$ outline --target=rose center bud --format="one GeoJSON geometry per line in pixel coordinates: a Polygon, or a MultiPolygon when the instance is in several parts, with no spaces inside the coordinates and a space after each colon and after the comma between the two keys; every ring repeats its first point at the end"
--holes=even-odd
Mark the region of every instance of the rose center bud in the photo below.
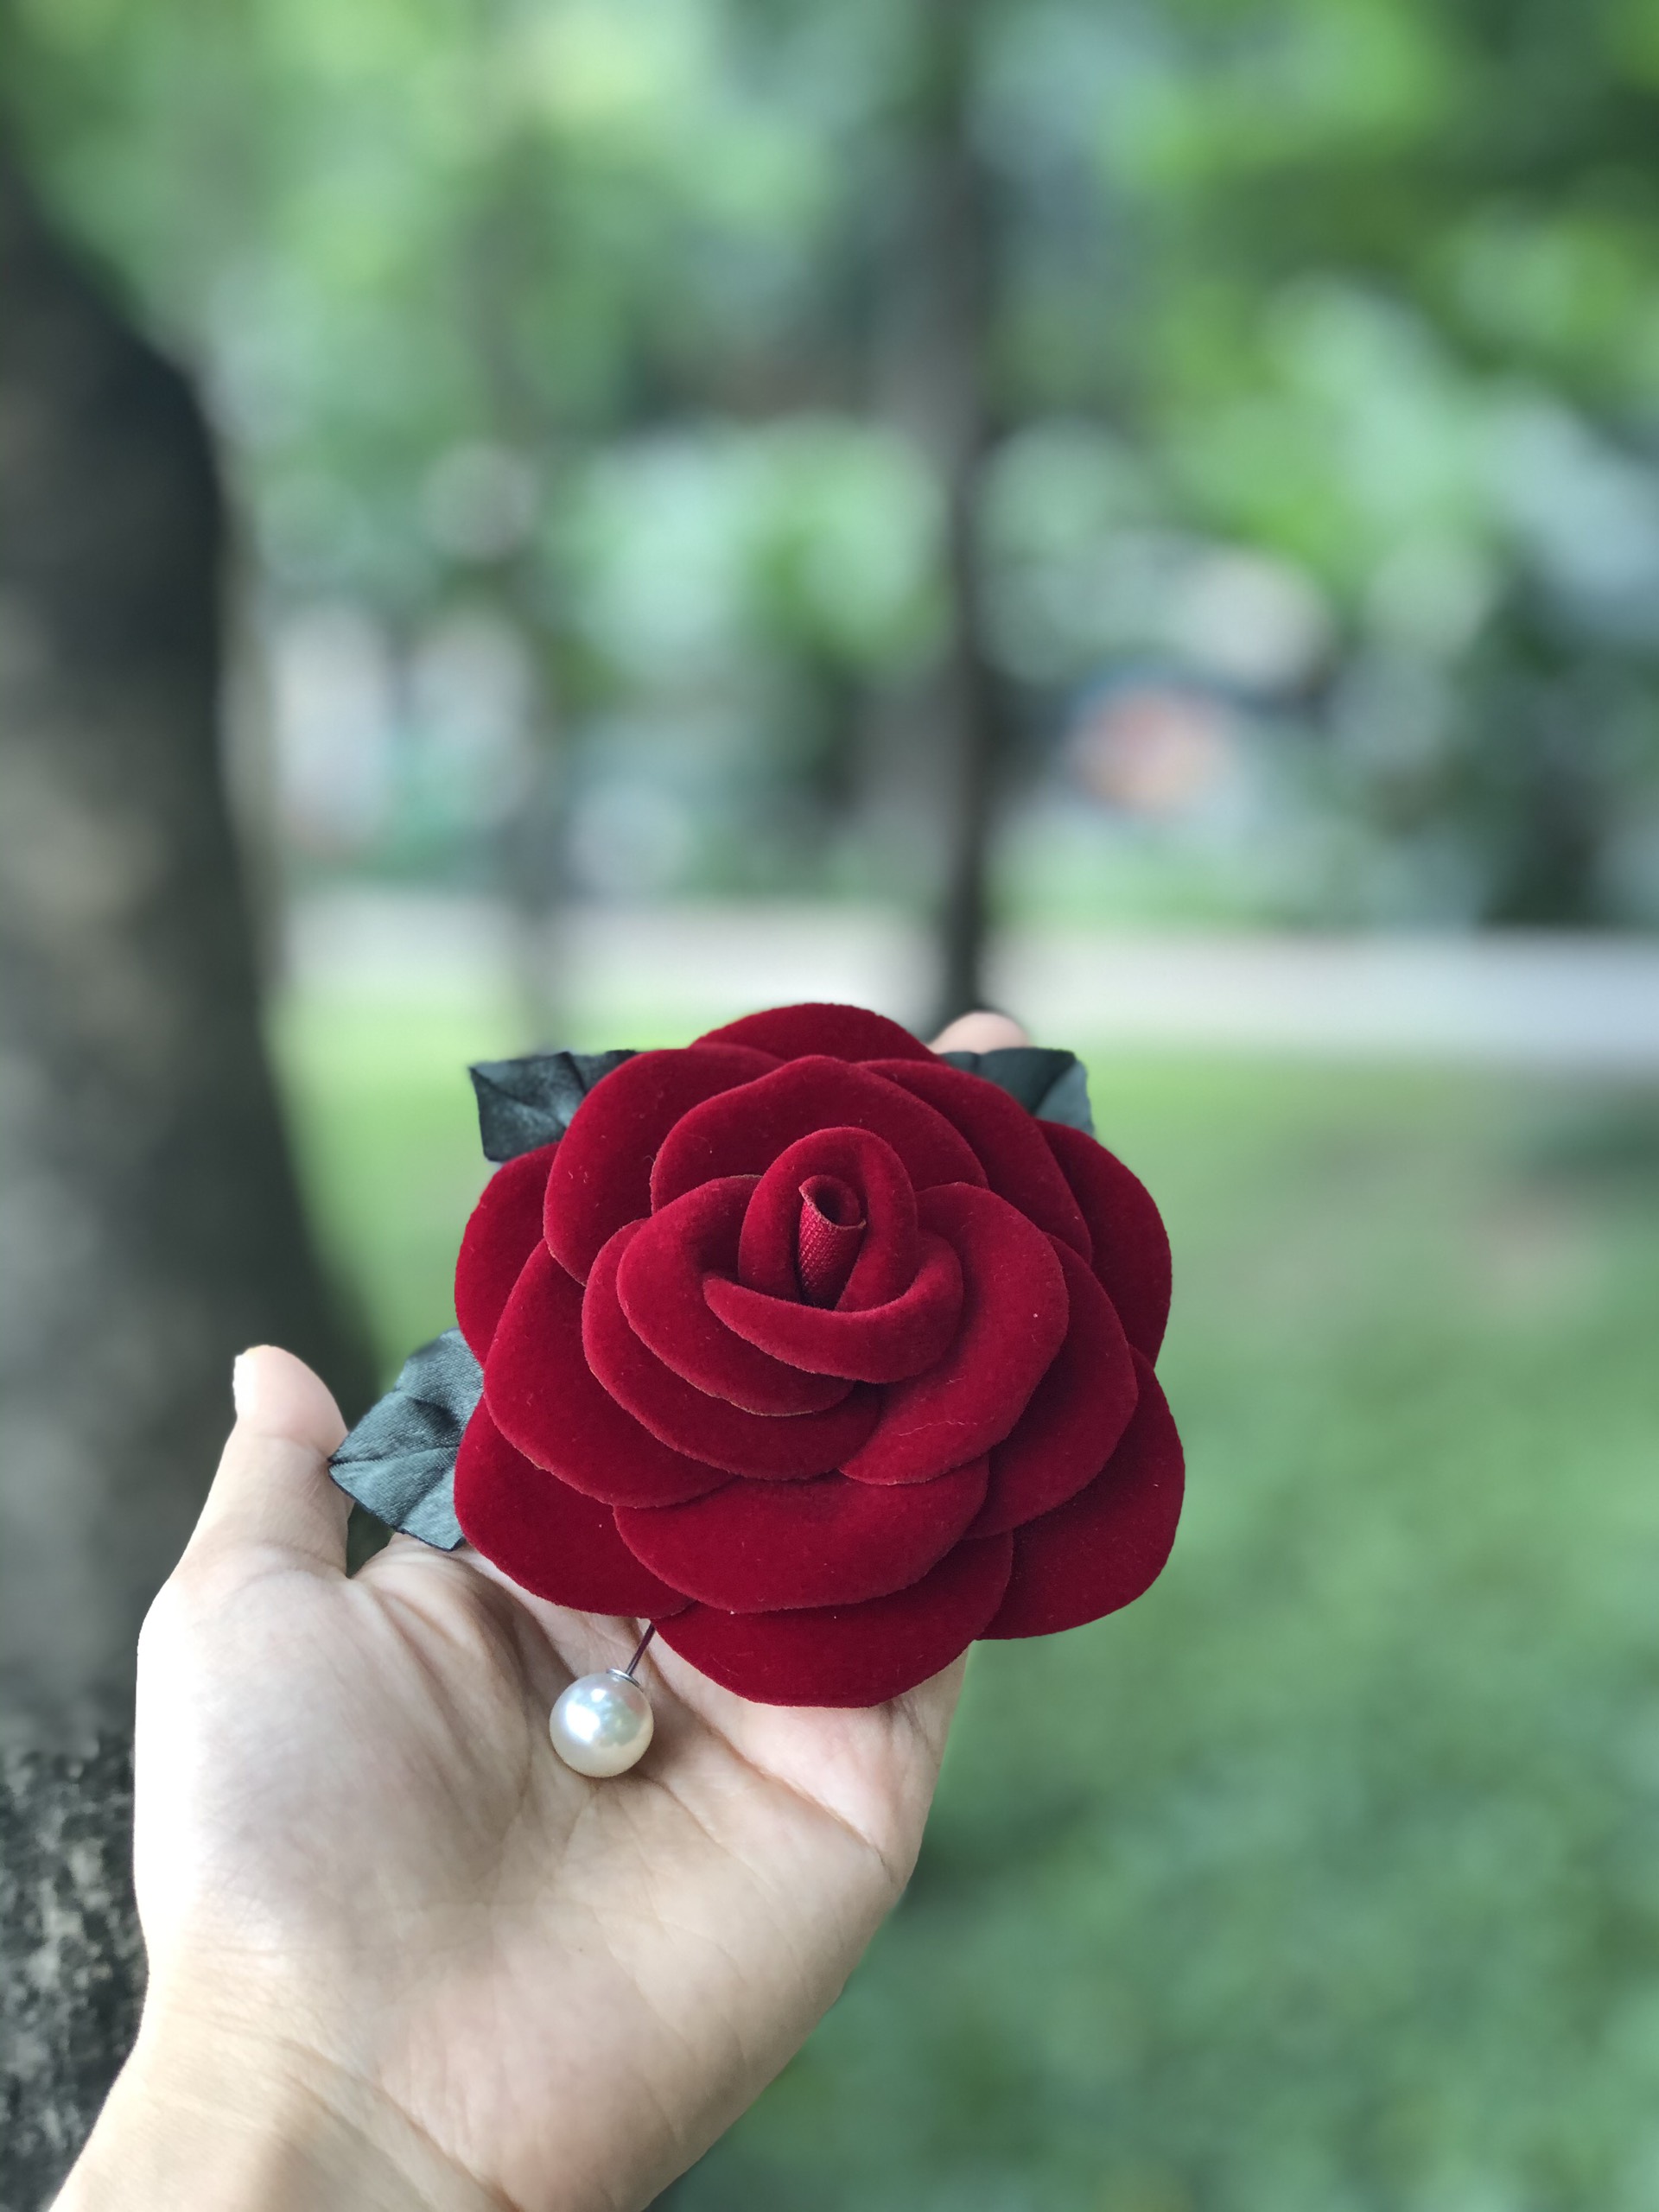
{"type": "Polygon", "coordinates": [[[804,1298],[811,1306],[833,1306],[847,1284],[862,1243],[867,1226],[861,1197],[851,1186],[836,1176],[819,1173],[800,1185],[801,1205],[797,1237],[797,1273],[804,1298]]]}

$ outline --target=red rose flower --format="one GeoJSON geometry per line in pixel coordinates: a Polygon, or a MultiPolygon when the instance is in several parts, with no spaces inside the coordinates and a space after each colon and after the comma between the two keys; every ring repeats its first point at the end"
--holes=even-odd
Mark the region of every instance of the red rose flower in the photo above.
{"type": "Polygon", "coordinates": [[[456,1275],[457,1320],[483,1368],[483,1393],[454,1466],[454,1511],[470,1541],[529,1592],[575,1608],[652,1619],[664,1641],[717,1681],[761,1702],[857,1706],[894,1697],[949,1663],[974,1638],[1033,1636],[1077,1625],[1128,1603],[1150,1585],[1168,1556],[1183,1493],[1180,1443],[1152,1368],[1168,1309],[1169,1249],[1156,1208],[1139,1181],[1089,1135],[1037,1119],[991,1082],[949,1065],[888,1020],[855,1009],[806,1005],[737,1020],[683,1049],[638,1054],[594,1084],[561,1141],[509,1161],[489,1183],[464,1235],[456,1275]]]}

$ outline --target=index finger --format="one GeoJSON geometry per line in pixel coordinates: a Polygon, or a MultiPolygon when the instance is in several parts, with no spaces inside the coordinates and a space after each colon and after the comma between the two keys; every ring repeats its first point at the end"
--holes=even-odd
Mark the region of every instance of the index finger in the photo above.
{"type": "Polygon", "coordinates": [[[1029,1042],[1028,1035],[1020,1024],[1004,1014],[982,1008],[957,1017],[931,1043],[935,1051],[966,1051],[981,1052],[1023,1046],[1029,1042]]]}

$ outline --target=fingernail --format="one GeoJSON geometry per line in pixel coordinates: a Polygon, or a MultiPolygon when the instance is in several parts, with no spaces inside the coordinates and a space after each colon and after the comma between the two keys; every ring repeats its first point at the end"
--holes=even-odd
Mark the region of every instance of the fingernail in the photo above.
{"type": "Polygon", "coordinates": [[[253,1375],[249,1354],[245,1351],[237,1356],[232,1364],[232,1382],[233,1405],[238,1421],[247,1418],[251,1409],[253,1388],[253,1375]]]}

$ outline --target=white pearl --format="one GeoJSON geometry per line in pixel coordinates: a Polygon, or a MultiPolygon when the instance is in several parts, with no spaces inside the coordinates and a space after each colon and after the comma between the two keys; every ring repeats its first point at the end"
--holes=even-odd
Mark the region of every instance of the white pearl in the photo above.
{"type": "Polygon", "coordinates": [[[550,1738],[560,1758],[575,1771],[592,1777],[614,1777],[632,1768],[644,1754],[652,1738],[654,1721],[651,1703],[639,1684],[618,1669],[579,1677],[568,1687],[553,1707],[550,1720],[550,1738]]]}

